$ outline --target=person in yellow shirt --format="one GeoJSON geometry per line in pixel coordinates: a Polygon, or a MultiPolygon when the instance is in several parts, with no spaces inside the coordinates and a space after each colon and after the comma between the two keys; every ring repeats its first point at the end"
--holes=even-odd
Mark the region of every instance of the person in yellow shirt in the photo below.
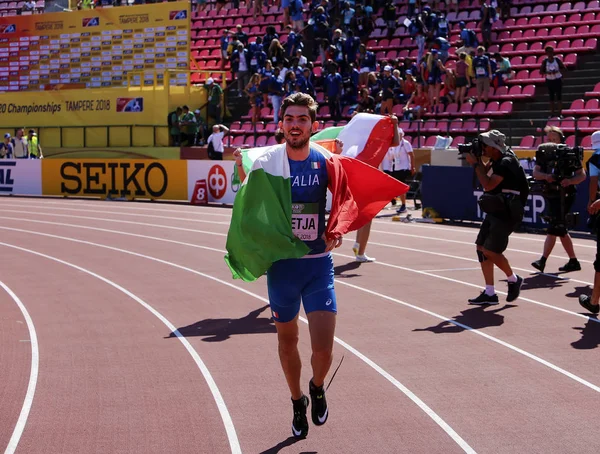
{"type": "Polygon", "coordinates": [[[42,159],[43,157],[41,145],[39,143],[39,139],[37,135],[33,129],[28,130],[27,146],[30,159],[42,159]]]}

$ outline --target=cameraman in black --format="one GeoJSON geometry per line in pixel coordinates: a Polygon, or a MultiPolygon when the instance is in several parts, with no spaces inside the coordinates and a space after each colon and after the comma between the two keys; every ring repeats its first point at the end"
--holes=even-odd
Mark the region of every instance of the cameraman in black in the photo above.
{"type": "MultiPolygon", "coordinates": [[[[536,180],[545,181],[544,195],[549,205],[549,224],[542,257],[530,265],[543,273],[545,268],[546,262],[555,245],[558,236],[569,258],[568,262],[558,270],[563,272],[581,271],[581,266],[576,257],[572,240],[568,230],[567,215],[570,211],[575,199],[577,191],[576,186],[586,179],[586,173],[580,161],[569,161],[568,168],[558,169],[559,165],[567,166],[567,164],[561,163],[556,159],[556,153],[553,147],[543,143],[536,152],[536,164],[533,171],[533,176],[536,180]],[[558,176],[566,174],[571,176],[559,180],[558,176]]],[[[562,130],[556,127],[547,127],[546,132],[549,143],[559,145],[565,142],[562,130]]]]}
{"type": "Polygon", "coordinates": [[[507,249],[509,236],[522,220],[525,205],[529,192],[527,177],[517,157],[505,144],[505,135],[495,129],[479,135],[478,139],[471,146],[467,145],[459,146],[459,152],[463,153],[467,162],[474,166],[475,172],[483,188],[484,192],[479,201],[479,205],[487,215],[482,223],[476,241],[478,257],[485,281],[485,289],[478,297],[468,300],[470,304],[485,305],[498,305],[498,298],[494,289],[494,264],[507,275],[508,289],[507,301],[511,302],[518,298],[523,281],[522,277],[514,274],[510,265],[503,253],[507,249]],[[483,164],[481,156],[489,158],[488,164],[483,164]],[[467,150],[461,150],[465,146],[467,150]]]}

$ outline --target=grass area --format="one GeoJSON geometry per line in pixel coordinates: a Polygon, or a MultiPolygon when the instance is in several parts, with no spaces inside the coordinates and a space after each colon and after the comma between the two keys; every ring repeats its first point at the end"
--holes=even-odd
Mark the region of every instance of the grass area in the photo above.
{"type": "Polygon", "coordinates": [[[176,160],[180,159],[180,149],[176,147],[134,147],[130,148],[43,148],[44,158],[71,159],[133,159],[176,160]]]}

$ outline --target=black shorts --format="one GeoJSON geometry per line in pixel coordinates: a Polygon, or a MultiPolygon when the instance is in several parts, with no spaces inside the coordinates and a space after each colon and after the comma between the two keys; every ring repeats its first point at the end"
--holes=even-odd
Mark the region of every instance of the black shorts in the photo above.
{"type": "Polygon", "coordinates": [[[546,79],[546,85],[548,90],[550,101],[555,101],[553,100],[561,101],[562,97],[562,77],[557,79],[546,79]]]}
{"type": "Polygon", "coordinates": [[[408,183],[410,180],[412,175],[410,170],[398,170],[393,172],[393,177],[397,179],[397,180],[406,184],[410,184],[408,183]]]}
{"type": "MultiPolygon", "coordinates": [[[[547,230],[547,234],[560,237],[563,237],[567,235],[568,231],[567,227],[562,215],[560,197],[553,197],[547,199],[548,202],[550,219],[549,226],[547,230]]],[[[573,193],[565,196],[565,215],[569,213],[576,197],[573,193]]]]}
{"type": "Polygon", "coordinates": [[[504,220],[488,214],[481,225],[475,244],[493,252],[500,254],[504,252],[508,245],[509,236],[513,231],[515,227],[515,222],[504,220]]]}

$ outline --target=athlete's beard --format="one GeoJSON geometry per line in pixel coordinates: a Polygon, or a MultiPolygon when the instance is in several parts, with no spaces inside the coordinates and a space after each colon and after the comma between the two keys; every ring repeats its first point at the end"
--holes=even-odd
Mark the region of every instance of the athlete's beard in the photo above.
{"type": "Polygon", "coordinates": [[[310,132],[305,135],[297,136],[293,136],[289,133],[284,133],[284,137],[287,144],[292,150],[300,150],[306,146],[310,139],[310,132]]]}

